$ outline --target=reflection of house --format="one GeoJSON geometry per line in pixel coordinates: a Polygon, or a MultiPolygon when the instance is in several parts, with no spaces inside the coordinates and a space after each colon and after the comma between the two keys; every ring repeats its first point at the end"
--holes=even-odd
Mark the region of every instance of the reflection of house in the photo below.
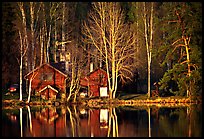
{"type": "Polygon", "coordinates": [[[52,64],[45,63],[43,64],[32,71],[25,76],[25,79],[30,80],[32,80],[31,85],[32,92],[42,95],[42,98],[49,99],[56,98],[56,95],[59,93],[62,98],[64,98],[66,93],[66,80],[67,76],[63,70],[65,69],[60,69],[60,67],[64,67],[62,64],[61,66],[59,65],[64,63],[52,64]],[[62,95],[63,94],[65,95],[62,95]]]}
{"type": "Polygon", "coordinates": [[[53,124],[54,120],[59,116],[56,111],[56,108],[45,108],[40,111],[42,112],[37,112],[36,115],[36,117],[42,122],[40,123],[53,124]]]}
{"type": "Polygon", "coordinates": [[[104,69],[99,68],[91,72],[86,76],[80,80],[80,85],[83,87],[88,87],[89,91],[88,89],[88,96],[107,96],[107,75],[106,71],[102,70],[104,69]],[[101,93],[104,92],[103,94],[101,93]]]}
{"type": "Polygon", "coordinates": [[[107,137],[108,131],[108,109],[97,109],[93,110],[90,110],[90,116],[89,114],[90,118],[89,116],[90,120],[89,118],[90,124],[90,131],[91,137],[107,137]]]}
{"type": "Polygon", "coordinates": [[[56,108],[48,107],[50,108],[45,108],[38,112],[35,112],[35,115],[32,115],[32,130],[30,131],[32,136],[35,137],[56,137],[65,136],[66,134],[66,113],[62,113],[62,115],[58,114],[56,108]]]}

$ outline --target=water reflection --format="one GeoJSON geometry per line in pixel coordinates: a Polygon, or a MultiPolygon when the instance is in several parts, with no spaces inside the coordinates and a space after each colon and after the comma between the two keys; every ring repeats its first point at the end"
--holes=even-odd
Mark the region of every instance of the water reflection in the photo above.
{"type": "Polygon", "coordinates": [[[149,107],[143,108],[131,107],[109,108],[94,109],[76,106],[44,107],[33,107],[27,106],[23,108],[16,109],[10,110],[3,110],[2,117],[3,120],[2,127],[3,125],[2,134],[4,136],[37,137],[152,137],[172,137],[201,136],[202,118],[202,112],[200,107],[196,106],[189,107],[167,108],[149,107]]]}

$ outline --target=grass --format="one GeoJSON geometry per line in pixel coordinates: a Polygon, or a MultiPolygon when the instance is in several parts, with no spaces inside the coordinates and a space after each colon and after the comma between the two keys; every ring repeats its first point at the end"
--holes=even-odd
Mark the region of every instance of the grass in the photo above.
{"type": "Polygon", "coordinates": [[[127,95],[119,96],[118,99],[125,100],[134,100],[143,99],[147,99],[147,94],[127,94],[129,95],[125,94],[127,95]]]}
{"type": "MultiPolygon", "coordinates": [[[[12,93],[2,94],[2,100],[19,100],[20,97],[18,92],[14,92],[12,93]]],[[[22,98],[23,100],[27,100],[28,96],[26,93],[23,93],[22,98]]]]}

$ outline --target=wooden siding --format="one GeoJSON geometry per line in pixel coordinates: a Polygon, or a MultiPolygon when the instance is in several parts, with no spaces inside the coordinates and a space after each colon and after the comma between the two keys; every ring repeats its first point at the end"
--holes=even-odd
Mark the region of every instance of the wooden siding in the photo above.
{"type": "Polygon", "coordinates": [[[37,74],[33,80],[32,79],[32,84],[31,89],[36,91],[37,92],[41,90],[48,85],[50,85],[58,88],[60,92],[61,91],[64,92],[66,87],[65,84],[66,75],[50,65],[46,63],[39,67],[34,70],[26,75],[25,78],[29,80],[32,76],[32,74],[37,74]]]}
{"type": "Polygon", "coordinates": [[[90,73],[85,77],[80,79],[80,85],[83,86],[88,86],[90,90],[88,91],[90,91],[89,94],[91,96],[99,96],[100,94],[99,95],[100,89],[100,87],[107,87],[107,73],[103,70],[99,68],[100,69],[97,69],[90,73]]]}

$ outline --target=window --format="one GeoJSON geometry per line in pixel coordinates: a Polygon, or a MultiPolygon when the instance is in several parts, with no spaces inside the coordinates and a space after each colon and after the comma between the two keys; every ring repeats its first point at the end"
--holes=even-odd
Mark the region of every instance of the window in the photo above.
{"type": "Polygon", "coordinates": [[[48,81],[52,81],[53,77],[53,74],[51,73],[42,73],[41,78],[41,80],[48,81]]]}

